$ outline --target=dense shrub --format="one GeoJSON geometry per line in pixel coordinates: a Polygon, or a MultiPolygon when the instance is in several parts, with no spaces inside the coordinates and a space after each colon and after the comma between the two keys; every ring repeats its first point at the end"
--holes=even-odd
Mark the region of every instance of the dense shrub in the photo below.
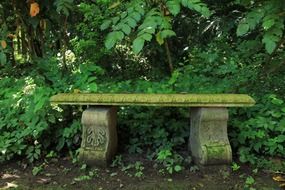
{"type": "MultiPolygon", "coordinates": [[[[284,118],[285,114],[285,106],[284,101],[276,96],[277,95],[265,95],[261,98],[256,98],[258,104],[253,108],[243,113],[239,113],[239,115],[245,115],[249,119],[243,120],[235,119],[232,124],[234,128],[231,131],[230,135],[232,140],[232,144],[239,150],[239,155],[240,161],[245,162],[249,162],[253,164],[259,164],[258,161],[265,156],[270,157],[285,157],[285,122],[284,118]]],[[[239,117],[237,113],[235,116],[239,117]]]]}

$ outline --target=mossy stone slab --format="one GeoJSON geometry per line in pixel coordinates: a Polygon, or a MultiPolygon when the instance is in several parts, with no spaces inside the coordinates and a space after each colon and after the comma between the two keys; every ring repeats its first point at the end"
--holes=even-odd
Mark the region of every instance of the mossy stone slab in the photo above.
{"type": "Polygon", "coordinates": [[[245,94],[145,94],[133,93],[127,94],[97,93],[63,93],[52,96],[50,100],[52,104],[79,105],[89,105],[122,106],[160,106],[183,107],[246,107],[253,106],[255,103],[254,99],[249,96],[245,94]]]}

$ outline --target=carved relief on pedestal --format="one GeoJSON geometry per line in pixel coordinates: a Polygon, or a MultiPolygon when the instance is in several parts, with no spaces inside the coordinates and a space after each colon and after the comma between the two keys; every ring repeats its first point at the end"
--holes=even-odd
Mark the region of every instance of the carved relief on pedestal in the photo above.
{"type": "Polygon", "coordinates": [[[86,147],[91,147],[95,149],[104,149],[105,146],[107,141],[107,135],[106,130],[102,127],[96,127],[98,128],[92,127],[86,127],[86,133],[85,144],[86,147]]]}
{"type": "Polygon", "coordinates": [[[116,118],[116,107],[103,107],[97,106],[99,107],[91,107],[84,111],[82,117],[82,123],[83,127],[82,140],[81,148],[79,154],[79,158],[80,160],[92,165],[102,166],[106,166],[113,158],[116,152],[117,146],[117,141],[116,118]]]}

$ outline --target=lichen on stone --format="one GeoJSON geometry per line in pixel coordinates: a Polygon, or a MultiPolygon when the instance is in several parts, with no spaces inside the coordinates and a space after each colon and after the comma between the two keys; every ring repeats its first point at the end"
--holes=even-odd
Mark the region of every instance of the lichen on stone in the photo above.
{"type": "Polygon", "coordinates": [[[54,104],[86,105],[128,105],[151,106],[171,106],[198,107],[245,107],[252,106],[256,103],[251,97],[245,94],[141,94],[135,93],[131,94],[122,94],[100,93],[62,93],[51,97],[50,101],[54,104]]]}

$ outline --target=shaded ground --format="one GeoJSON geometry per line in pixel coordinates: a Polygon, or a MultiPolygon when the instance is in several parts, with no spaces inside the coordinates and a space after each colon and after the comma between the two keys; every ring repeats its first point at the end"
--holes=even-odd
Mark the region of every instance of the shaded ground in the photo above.
{"type": "MultiPolygon", "coordinates": [[[[197,190],[201,189],[212,190],[242,190],[252,188],[259,190],[276,190],[280,189],[278,183],[272,180],[274,173],[254,170],[244,165],[235,172],[230,166],[215,166],[199,168],[196,172],[196,168],[186,169],[182,172],[170,175],[160,172],[158,168],[154,168],[152,162],[148,161],[142,161],[143,169],[125,167],[118,167],[105,169],[95,168],[85,168],[85,165],[74,164],[67,158],[62,159],[52,159],[42,164],[35,165],[34,167],[18,162],[11,162],[4,165],[0,165],[0,189],[6,189],[10,187],[18,189],[29,189],[48,190],[53,189],[57,190],[66,189],[78,189],[87,190],[92,189],[97,190],[108,189],[148,190],[155,189],[161,190],[170,189],[182,189],[197,190]],[[31,173],[39,173],[35,176],[31,173]]],[[[130,160],[137,160],[133,158],[130,160]]]]}

